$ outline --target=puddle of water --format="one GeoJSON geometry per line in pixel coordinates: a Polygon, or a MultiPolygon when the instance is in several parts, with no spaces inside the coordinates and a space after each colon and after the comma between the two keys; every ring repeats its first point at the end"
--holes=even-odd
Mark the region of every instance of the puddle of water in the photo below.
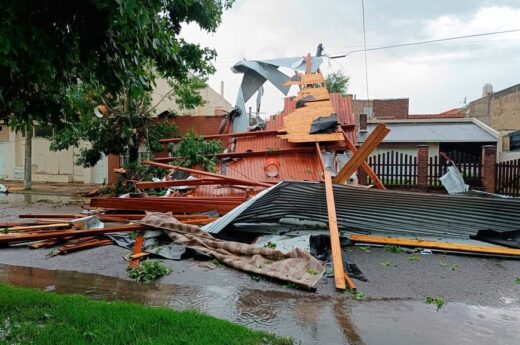
{"type": "Polygon", "coordinates": [[[414,345],[420,344],[429,345],[451,344],[464,345],[492,343],[496,345],[509,345],[520,343],[520,308],[504,309],[449,303],[438,313],[433,306],[417,301],[392,300],[354,301],[340,295],[336,296],[302,295],[289,291],[285,292],[248,289],[236,289],[232,287],[194,286],[142,284],[101,275],[13,266],[0,265],[0,281],[18,286],[31,287],[64,294],[77,293],[96,299],[115,300],[124,300],[155,306],[165,306],[177,309],[196,309],[214,316],[255,328],[293,337],[305,344],[345,344],[362,345],[385,344],[414,345]]]}
{"type": "Polygon", "coordinates": [[[72,196],[50,195],[45,194],[25,193],[11,193],[7,194],[3,193],[0,193],[0,202],[19,203],[23,203],[27,204],[36,202],[43,203],[55,204],[59,203],[68,202],[72,200],[72,196]]]}

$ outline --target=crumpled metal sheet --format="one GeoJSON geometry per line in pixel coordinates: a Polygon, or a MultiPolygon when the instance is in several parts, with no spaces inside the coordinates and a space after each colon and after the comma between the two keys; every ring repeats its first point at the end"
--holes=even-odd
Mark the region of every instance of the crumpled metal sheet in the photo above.
{"type": "MultiPolygon", "coordinates": [[[[510,231],[520,229],[520,200],[510,199],[497,199],[457,195],[405,192],[388,190],[384,191],[339,185],[333,185],[339,231],[350,231],[354,233],[402,236],[431,236],[435,238],[460,238],[467,239],[481,230],[510,231]]],[[[298,181],[283,181],[245,206],[239,205],[227,219],[223,227],[219,219],[207,226],[210,232],[217,233],[227,225],[236,223],[276,223],[285,218],[294,218],[328,223],[328,216],[323,183],[298,181]]]]}
{"type": "MultiPolygon", "coordinates": [[[[238,94],[237,98],[236,105],[241,111],[241,115],[233,120],[233,132],[246,131],[249,125],[249,116],[246,110],[245,104],[263,85],[266,81],[270,82],[285,95],[288,94],[290,87],[283,85],[290,77],[278,70],[279,67],[291,68],[297,70],[305,69],[305,59],[302,57],[295,57],[291,58],[283,58],[267,60],[242,60],[235,64],[231,69],[234,73],[242,73],[244,74],[238,94]]],[[[311,69],[314,73],[323,61],[321,57],[311,57],[311,69]]]]}

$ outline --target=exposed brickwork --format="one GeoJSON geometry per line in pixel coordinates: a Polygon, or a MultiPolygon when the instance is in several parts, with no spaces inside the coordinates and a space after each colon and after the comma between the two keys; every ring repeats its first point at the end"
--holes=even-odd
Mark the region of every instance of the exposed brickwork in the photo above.
{"type": "Polygon", "coordinates": [[[417,145],[417,183],[420,189],[426,190],[428,187],[428,165],[429,155],[428,153],[429,149],[429,145],[417,145]]]}
{"type": "Polygon", "coordinates": [[[385,118],[398,119],[407,119],[409,112],[409,101],[408,97],[403,99],[393,99],[377,100],[373,100],[373,113],[376,118],[381,119],[385,118]]]}
{"type": "Polygon", "coordinates": [[[358,183],[362,185],[367,185],[368,183],[368,176],[365,170],[361,167],[359,169],[358,167],[357,173],[358,183]]]}
{"type": "Polygon", "coordinates": [[[494,193],[496,192],[496,159],[497,151],[496,146],[492,145],[487,145],[482,147],[482,169],[481,174],[482,178],[482,182],[485,192],[494,193]]]}
{"type": "Polygon", "coordinates": [[[359,117],[359,131],[362,132],[366,132],[367,130],[367,123],[368,119],[367,118],[367,114],[360,114],[359,117]]]}

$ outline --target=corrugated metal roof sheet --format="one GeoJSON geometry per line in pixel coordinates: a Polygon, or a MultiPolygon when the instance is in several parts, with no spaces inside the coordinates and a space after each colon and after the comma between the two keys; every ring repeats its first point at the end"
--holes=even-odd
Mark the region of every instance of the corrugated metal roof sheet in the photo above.
{"type": "MultiPolygon", "coordinates": [[[[512,231],[520,228],[520,200],[508,199],[494,199],[475,197],[393,191],[370,190],[334,184],[334,193],[339,229],[362,233],[373,233],[389,235],[430,236],[461,238],[467,239],[471,235],[475,235],[479,230],[488,229],[498,231],[512,231]]],[[[232,222],[251,223],[277,223],[282,218],[288,217],[327,223],[328,217],[323,183],[311,182],[299,182],[284,181],[257,199],[238,215],[234,213],[236,217],[232,222]]],[[[217,221],[212,227],[212,231],[217,232],[221,230],[217,221]]]]}

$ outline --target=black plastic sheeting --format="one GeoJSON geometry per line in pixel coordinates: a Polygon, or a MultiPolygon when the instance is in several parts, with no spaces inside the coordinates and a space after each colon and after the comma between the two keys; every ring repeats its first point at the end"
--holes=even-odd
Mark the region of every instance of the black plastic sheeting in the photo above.
{"type": "Polygon", "coordinates": [[[329,133],[334,132],[337,127],[338,123],[337,121],[337,117],[334,113],[334,115],[323,117],[319,117],[312,122],[309,133],[310,134],[329,133]]]}
{"type": "Polygon", "coordinates": [[[520,229],[518,230],[502,232],[498,232],[493,230],[483,230],[479,231],[475,236],[471,236],[471,238],[477,240],[507,247],[516,248],[520,248],[520,229]]]}
{"type": "MultiPolygon", "coordinates": [[[[376,190],[339,185],[333,185],[339,231],[350,231],[355,233],[420,237],[469,239],[481,230],[492,230],[500,233],[520,229],[520,199],[494,199],[465,196],[376,190]]],[[[277,223],[283,218],[294,218],[328,223],[324,184],[318,182],[284,181],[259,198],[234,218],[231,222],[231,229],[233,223],[277,223]]],[[[214,227],[213,233],[219,232],[218,228],[214,227]]]]}

